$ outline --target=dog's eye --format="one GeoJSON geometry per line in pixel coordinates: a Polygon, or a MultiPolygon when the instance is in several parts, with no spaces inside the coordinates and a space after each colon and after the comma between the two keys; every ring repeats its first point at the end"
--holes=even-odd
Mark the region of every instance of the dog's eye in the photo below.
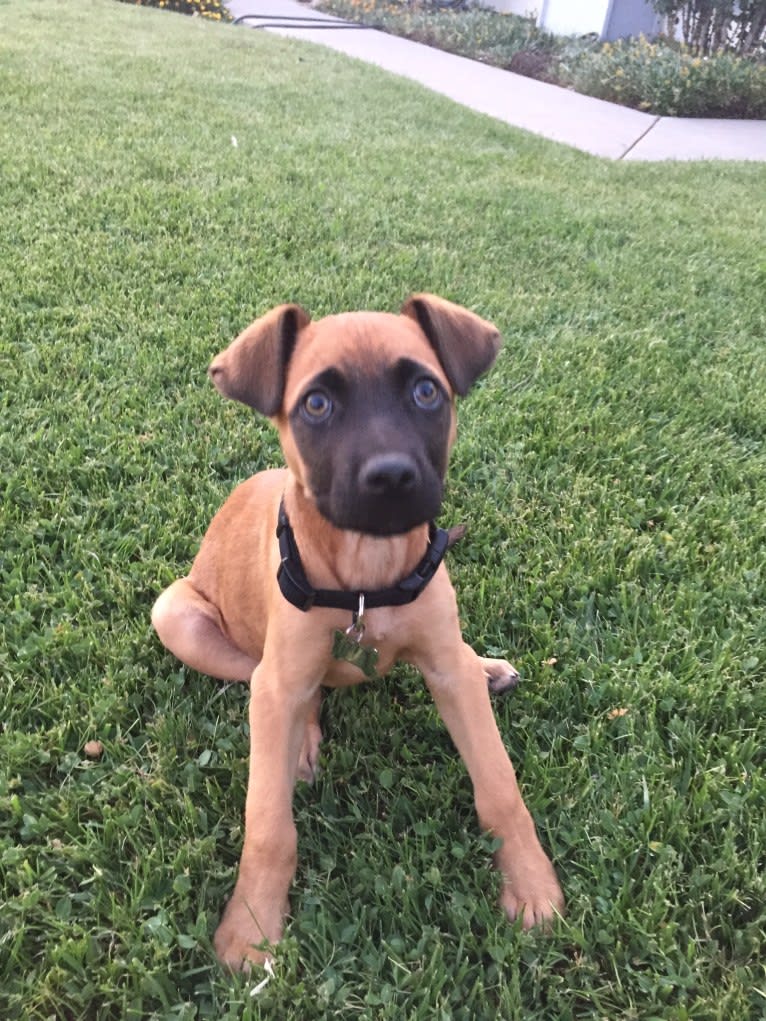
{"type": "Polygon", "coordinates": [[[435,381],[427,377],[423,377],[416,382],[413,389],[413,398],[418,407],[425,409],[431,409],[435,407],[440,403],[441,397],[441,392],[435,381]]]}
{"type": "Polygon", "coordinates": [[[306,418],[313,422],[318,422],[324,420],[329,416],[333,409],[332,401],[323,391],[315,390],[306,395],[302,404],[302,410],[306,418]]]}

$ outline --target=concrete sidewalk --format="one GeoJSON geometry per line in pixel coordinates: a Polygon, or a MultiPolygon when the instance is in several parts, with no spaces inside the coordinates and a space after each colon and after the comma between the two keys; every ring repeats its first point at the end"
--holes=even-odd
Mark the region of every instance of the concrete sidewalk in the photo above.
{"type": "Polygon", "coordinates": [[[225,0],[232,16],[257,15],[243,24],[269,26],[267,30],[323,45],[417,82],[461,104],[509,124],[598,156],[614,159],[658,161],[716,159],[766,161],[766,121],[714,120],[658,117],[579,94],[378,31],[361,28],[343,27],[344,23],[295,0],[225,0]]]}

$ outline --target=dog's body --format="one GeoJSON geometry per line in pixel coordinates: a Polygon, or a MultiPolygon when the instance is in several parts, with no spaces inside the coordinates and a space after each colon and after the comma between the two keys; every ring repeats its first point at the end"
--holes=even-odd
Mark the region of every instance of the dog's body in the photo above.
{"type": "MultiPolygon", "coordinates": [[[[210,367],[217,389],[271,417],[278,428],[288,468],[264,471],[238,486],[212,521],[189,576],[176,582],[157,599],[152,620],[163,643],[190,667],[225,680],[250,681],[250,765],[243,850],[238,881],[215,937],[219,958],[235,969],[264,958],[255,945],[279,940],[296,861],[297,839],[290,803],[296,778],[312,779],[318,755],[320,686],[346,686],[365,679],[359,667],[333,654],[334,634],[348,630],[354,618],[349,610],[317,605],[307,609],[289,602],[276,579],[284,556],[276,537],[282,507],[311,588],[356,594],[387,590],[415,571],[429,546],[429,520],[438,513],[449,451],[456,435],[454,402],[494,360],[500,343],[496,329],[472,313],[428,294],[409,299],[400,316],[355,312],[312,322],[298,306],[281,306],[254,323],[210,367]]],[[[501,901],[510,918],[521,914],[524,926],[547,922],[563,903],[553,869],[540,846],[494,720],[487,687],[499,690],[516,682],[517,674],[506,661],[480,659],[462,640],[454,591],[442,563],[413,602],[367,609],[355,637],[378,651],[376,673],[383,674],[398,660],[420,669],[472,778],[480,824],[503,842],[495,857],[504,878],[501,901]]]]}

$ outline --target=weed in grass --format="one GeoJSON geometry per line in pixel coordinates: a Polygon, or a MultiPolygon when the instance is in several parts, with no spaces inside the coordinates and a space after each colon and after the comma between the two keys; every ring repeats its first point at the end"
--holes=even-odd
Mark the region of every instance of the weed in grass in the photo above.
{"type": "Polygon", "coordinates": [[[602,162],[496,124],[411,85],[318,48],[124,4],[16,0],[3,6],[0,272],[0,455],[3,467],[0,651],[0,877],[0,1015],[9,1018],[453,1018],[646,1018],[742,1021],[763,1014],[764,962],[766,496],[763,213],[764,168],[753,165],[620,165],[602,162]],[[246,774],[246,691],[184,672],[151,635],[148,613],[156,593],[187,568],[209,519],[237,480],[279,459],[274,435],[244,410],[220,401],[205,381],[205,365],[246,323],[279,300],[299,300],[317,315],[346,308],[394,309],[410,290],[439,291],[500,324],[506,343],[497,366],[463,405],[443,521],[468,523],[468,536],[450,555],[467,638],[481,651],[511,657],[525,681],[495,707],[529,804],[564,881],[570,913],[549,938],[518,932],[495,912],[490,840],[476,831],[468,780],[418,678],[407,671],[326,701],[323,777],[295,798],[301,856],[288,935],[278,953],[275,978],[254,998],[248,981],[220,975],[209,942],[239,859],[246,774]],[[83,753],[94,738],[104,745],[98,760],[83,753]]]}

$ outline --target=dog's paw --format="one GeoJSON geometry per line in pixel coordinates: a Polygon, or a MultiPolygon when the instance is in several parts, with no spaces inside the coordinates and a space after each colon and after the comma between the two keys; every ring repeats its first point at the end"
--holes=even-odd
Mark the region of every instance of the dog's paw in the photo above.
{"type": "Polygon", "coordinates": [[[552,866],[542,851],[533,866],[525,868],[523,864],[517,862],[517,868],[505,873],[499,902],[511,921],[521,918],[522,927],[526,930],[536,927],[545,931],[549,930],[554,919],[564,914],[564,897],[552,866]]]}
{"type": "MultiPolygon", "coordinates": [[[[241,937],[227,931],[221,932],[221,925],[216,932],[213,943],[216,955],[221,965],[230,972],[250,972],[253,966],[265,964],[266,961],[271,959],[271,955],[265,950],[258,948],[257,944],[248,942],[246,937],[241,937]]],[[[253,939],[257,937],[252,933],[253,939]]]]}
{"type": "Polygon", "coordinates": [[[249,972],[254,965],[262,965],[274,956],[268,950],[278,940],[281,933],[281,911],[279,921],[270,925],[261,925],[255,913],[245,902],[238,898],[235,892],[226,908],[213,940],[216,955],[223,966],[233,972],[249,972]],[[268,927],[272,931],[267,934],[268,927]]]}
{"type": "Polygon", "coordinates": [[[482,658],[481,662],[487,679],[490,692],[494,694],[498,694],[512,689],[519,683],[520,677],[519,673],[511,664],[504,660],[487,658],[482,658]]]}

